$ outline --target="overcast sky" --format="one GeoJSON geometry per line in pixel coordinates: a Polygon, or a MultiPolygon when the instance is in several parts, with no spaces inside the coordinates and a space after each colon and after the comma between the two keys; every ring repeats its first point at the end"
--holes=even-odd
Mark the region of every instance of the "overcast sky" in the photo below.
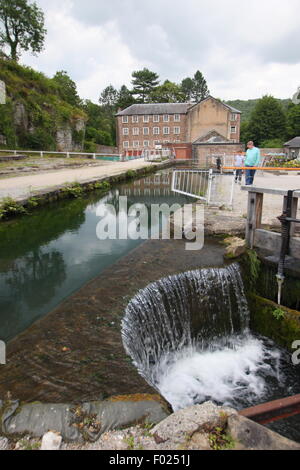
{"type": "Polygon", "coordinates": [[[129,86],[132,72],[145,66],[158,73],[162,80],[168,79],[179,82],[187,76],[192,76],[198,68],[206,78],[212,95],[224,99],[247,99],[260,97],[264,94],[271,94],[279,98],[291,97],[300,85],[300,0],[106,0],[36,0],[45,13],[48,32],[45,50],[37,58],[25,53],[21,61],[53,76],[57,70],[66,70],[77,83],[81,97],[97,101],[103,88],[110,84],[119,87],[124,83],[129,86]]]}

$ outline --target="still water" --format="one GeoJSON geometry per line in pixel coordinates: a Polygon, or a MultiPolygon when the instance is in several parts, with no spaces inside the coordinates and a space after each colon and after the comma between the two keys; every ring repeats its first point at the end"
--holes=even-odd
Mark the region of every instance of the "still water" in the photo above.
{"type": "Polygon", "coordinates": [[[98,206],[106,203],[113,204],[118,215],[118,196],[128,196],[128,206],[137,203],[144,203],[148,206],[154,203],[184,204],[191,201],[189,198],[174,194],[171,190],[171,172],[168,170],[119,187],[105,196],[95,193],[86,198],[59,202],[34,211],[30,217],[25,217],[0,225],[0,339],[8,341],[23,331],[36,320],[49,312],[63,300],[140,244],[142,240],[99,240],[96,235],[96,228],[100,218],[96,213],[98,206]]]}

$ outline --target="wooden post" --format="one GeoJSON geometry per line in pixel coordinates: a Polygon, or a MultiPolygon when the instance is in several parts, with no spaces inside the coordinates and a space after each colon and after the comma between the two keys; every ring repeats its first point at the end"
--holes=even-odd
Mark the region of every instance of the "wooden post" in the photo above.
{"type": "Polygon", "coordinates": [[[248,198],[248,214],[246,232],[246,239],[249,247],[253,250],[255,238],[255,233],[256,229],[260,228],[262,224],[262,219],[263,199],[264,195],[261,193],[253,192],[249,191],[248,198]]]}

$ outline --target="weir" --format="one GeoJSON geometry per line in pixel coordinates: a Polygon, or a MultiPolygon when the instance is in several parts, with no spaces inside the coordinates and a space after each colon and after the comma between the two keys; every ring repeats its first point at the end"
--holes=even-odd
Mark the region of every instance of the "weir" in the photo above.
{"type": "Polygon", "coordinates": [[[152,284],[142,290],[132,299],[127,308],[122,326],[123,343],[127,352],[132,358],[140,374],[170,402],[174,410],[209,400],[222,404],[230,405],[238,409],[262,402],[272,397],[271,393],[284,393],[284,386],[288,387],[282,368],[285,354],[266,338],[253,335],[250,330],[250,314],[238,263],[224,268],[203,269],[168,277],[152,284]]]}

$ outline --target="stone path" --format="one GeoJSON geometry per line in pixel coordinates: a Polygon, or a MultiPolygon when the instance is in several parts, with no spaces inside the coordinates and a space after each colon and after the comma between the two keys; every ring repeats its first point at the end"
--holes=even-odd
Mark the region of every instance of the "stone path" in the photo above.
{"type": "Polygon", "coordinates": [[[66,183],[83,182],[107,176],[113,176],[122,172],[122,171],[133,170],[144,167],[149,166],[149,162],[145,162],[144,159],[140,159],[127,162],[108,162],[98,167],[85,167],[78,169],[66,169],[37,174],[20,176],[8,179],[0,179],[0,200],[4,197],[11,197],[17,200],[25,199],[33,195],[34,192],[57,187],[66,183]]]}
{"type": "MultiPolygon", "coordinates": [[[[287,190],[294,189],[300,189],[300,176],[294,174],[286,175],[280,175],[270,174],[265,172],[263,175],[259,174],[256,177],[254,186],[275,189],[283,189],[287,190]]],[[[265,194],[264,198],[263,215],[263,223],[270,225],[279,225],[277,218],[282,213],[283,205],[283,197],[265,194]]],[[[238,216],[242,216],[246,217],[248,202],[248,191],[242,191],[240,186],[236,185],[235,190],[233,211],[223,211],[223,215],[238,216]]],[[[229,175],[224,178],[224,184],[229,187],[225,192],[230,195],[232,179],[229,175]]],[[[300,204],[299,202],[298,215],[300,219],[300,204]]]]}

